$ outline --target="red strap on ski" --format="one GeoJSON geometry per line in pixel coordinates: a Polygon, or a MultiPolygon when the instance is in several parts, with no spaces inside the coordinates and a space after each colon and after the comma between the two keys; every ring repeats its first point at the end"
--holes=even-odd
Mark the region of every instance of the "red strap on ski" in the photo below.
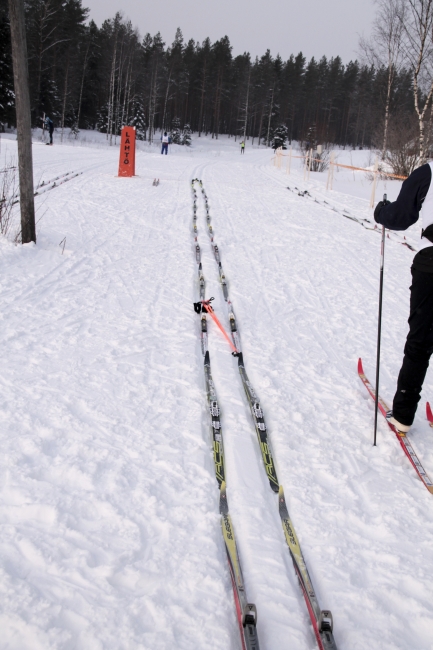
{"type": "Polygon", "coordinates": [[[239,352],[236,348],[220,322],[216,316],[211,306],[205,301],[203,301],[203,305],[207,312],[212,318],[219,328],[228,342],[233,351],[237,354],[239,352]]]}

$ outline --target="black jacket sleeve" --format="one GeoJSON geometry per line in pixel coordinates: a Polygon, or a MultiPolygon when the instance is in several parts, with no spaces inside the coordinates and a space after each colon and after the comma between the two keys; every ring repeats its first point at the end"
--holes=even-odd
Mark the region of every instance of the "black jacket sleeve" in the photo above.
{"type": "Polygon", "coordinates": [[[403,183],[398,197],[396,201],[383,206],[375,217],[375,220],[389,229],[397,231],[405,230],[415,223],[418,219],[421,208],[430,186],[431,178],[431,169],[429,164],[425,164],[414,170],[410,175],[403,183]]]}

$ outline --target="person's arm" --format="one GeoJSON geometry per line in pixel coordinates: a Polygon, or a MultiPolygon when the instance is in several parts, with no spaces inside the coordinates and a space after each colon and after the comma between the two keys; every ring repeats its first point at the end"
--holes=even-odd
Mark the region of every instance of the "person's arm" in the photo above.
{"type": "Polygon", "coordinates": [[[381,201],[376,207],[374,214],[374,220],[389,229],[397,231],[405,230],[415,223],[418,219],[421,208],[430,186],[431,180],[431,168],[429,164],[425,164],[414,170],[410,175],[403,183],[399,194],[396,201],[385,205],[381,201]]]}

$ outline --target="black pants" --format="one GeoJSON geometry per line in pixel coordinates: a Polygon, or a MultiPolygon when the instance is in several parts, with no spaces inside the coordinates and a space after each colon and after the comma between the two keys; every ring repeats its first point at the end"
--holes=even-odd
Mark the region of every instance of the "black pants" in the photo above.
{"type": "Polygon", "coordinates": [[[397,388],[393,403],[393,415],[397,421],[408,426],[413,423],[423,384],[429,363],[430,357],[433,352],[433,273],[422,272],[412,267],[412,280],[410,302],[409,331],[405,345],[403,363],[398,377],[397,388]]]}
{"type": "Polygon", "coordinates": [[[54,128],[49,127],[51,128],[49,128],[50,144],[53,144],[53,134],[54,128]]]}

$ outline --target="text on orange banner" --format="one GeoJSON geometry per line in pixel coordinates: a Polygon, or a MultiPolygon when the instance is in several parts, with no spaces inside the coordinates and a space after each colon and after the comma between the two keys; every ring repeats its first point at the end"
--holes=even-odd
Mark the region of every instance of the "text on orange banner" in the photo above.
{"type": "Polygon", "coordinates": [[[135,176],[135,155],[136,133],[135,127],[123,126],[121,133],[120,153],[119,162],[119,169],[118,176],[127,177],[135,176]]]}

